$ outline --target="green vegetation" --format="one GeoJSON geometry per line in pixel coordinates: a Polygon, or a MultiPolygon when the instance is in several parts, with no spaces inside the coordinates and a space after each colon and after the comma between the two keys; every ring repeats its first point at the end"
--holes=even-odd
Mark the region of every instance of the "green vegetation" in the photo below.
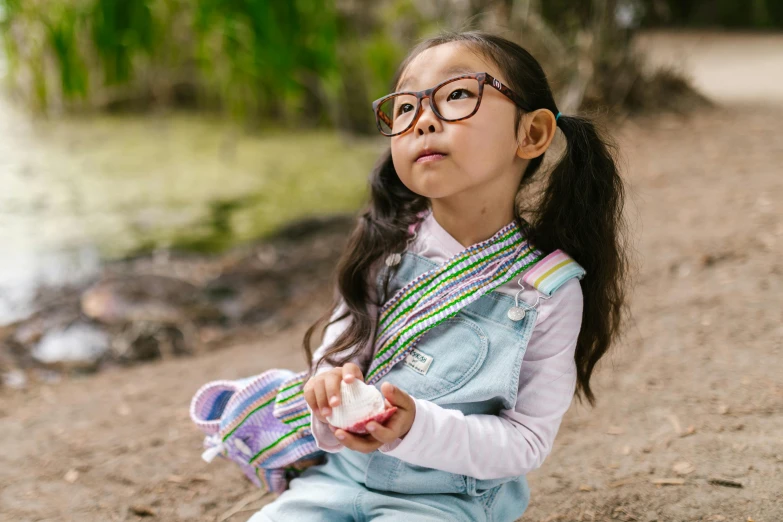
{"type": "MultiPolygon", "coordinates": [[[[44,0],[40,1],[0,0],[0,30],[10,73],[7,77],[15,94],[25,100],[28,106],[42,112],[64,109],[147,109],[152,106],[195,106],[203,110],[220,110],[254,126],[272,123],[291,127],[314,126],[347,126],[348,130],[372,132],[366,96],[380,96],[403,50],[382,31],[369,33],[375,24],[369,24],[360,16],[338,12],[332,0],[294,0],[276,3],[265,0],[44,0]],[[358,87],[363,99],[353,98],[349,86],[358,87]],[[342,118],[346,113],[359,113],[353,120],[342,118]]],[[[404,16],[407,0],[394,2],[398,9],[386,9],[380,16],[393,23],[393,16],[404,16]]]]}
{"type": "MultiPolygon", "coordinates": [[[[127,109],[180,106],[221,111],[254,126],[334,127],[360,134],[374,132],[368,105],[371,100],[386,93],[392,72],[407,48],[418,38],[446,28],[498,28],[537,52],[555,78],[573,76],[585,29],[607,41],[608,25],[596,31],[596,21],[611,25],[616,7],[633,5],[633,27],[666,25],[770,28],[783,26],[783,3],[774,0],[710,1],[594,0],[588,3],[571,0],[473,0],[469,2],[437,2],[433,0],[382,0],[350,2],[327,0],[0,0],[0,27],[13,90],[30,107],[39,111],[127,109]]],[[[596,56],[598,66],[608,58],[596,56]]]]}

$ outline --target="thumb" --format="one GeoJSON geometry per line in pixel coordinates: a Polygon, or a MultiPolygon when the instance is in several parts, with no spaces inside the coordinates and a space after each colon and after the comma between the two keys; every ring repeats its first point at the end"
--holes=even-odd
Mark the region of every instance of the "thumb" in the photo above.
{"type": "Polygon", "coordinates": [[[384,382],[381,387],[381,391],[384,396],[393,406],[397,406],[407,410],[413,408],[414,402],[412,397],[402,390],[388,382],[384,382]]]}

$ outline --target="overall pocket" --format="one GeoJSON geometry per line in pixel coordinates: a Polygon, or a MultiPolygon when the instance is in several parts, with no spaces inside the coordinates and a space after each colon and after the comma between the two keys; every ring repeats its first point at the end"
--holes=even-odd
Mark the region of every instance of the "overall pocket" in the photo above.
{"type": "Polygon", "coordinates": [[[477,479],[473,477],[464,476],[467,494],[474,496],[481,496],[486,494],[492,490],[497,488],[510,481],[519,479],[520,478],[515,476],[497,479],[477,479]]]}
{"type": "Polygon", "coordinates": [[[417,399],[433,400],[458,390],[478,372],[487,356],[489,345],[488,335],[474,322],[458,313],[429,330],[422,335],[414,349],[424,358],[429,358],[430,362],[425,372],[413,368],[404,361],[398,362],[380,382],[388,381],[417,399]]]}

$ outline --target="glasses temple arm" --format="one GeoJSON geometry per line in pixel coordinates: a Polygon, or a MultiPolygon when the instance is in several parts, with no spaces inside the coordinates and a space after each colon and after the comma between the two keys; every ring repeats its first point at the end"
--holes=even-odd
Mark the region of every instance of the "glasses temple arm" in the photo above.
{"type": "Polygon", "coordinates": [[[380,104],[376,110],[375,108],[376,115],[388,125],[391,130],[392,127],[392,123],[385,113],[383,113],[380,109],[380,104]]]}

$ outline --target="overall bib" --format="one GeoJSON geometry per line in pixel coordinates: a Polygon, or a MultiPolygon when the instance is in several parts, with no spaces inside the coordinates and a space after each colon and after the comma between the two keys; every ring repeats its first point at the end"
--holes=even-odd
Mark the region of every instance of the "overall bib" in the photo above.
{"type": "MultiPolygon", "coordinates": [[[[366,454],[345,448],[337,453],[329,453],[325,464],[312,467],[291,481],[289,489],[251,518],[250,522],[273,521],[333,521],[400,520],[414,522],[431,520],[448,521],[514,521],[523,514],[529,502],[530,494],[525,475],[489,480],[480,480],[473,477],[413,465],[378,451],[366,454]]],[[[415,398],[428,400],[444,408],[459,410],[465,414],[497,414],[504,409],[513,409],[517,398],[520,368],[537,316],[536,309],[529,309],[522,320],[514,321],[506,315],[515,302],[513,297],[492,290],[424,334],[415,348],[433,359],[423,375],[400,361],[380,380],[390,382],[415,398]]],[[[437,263],[411,252],[406,252],[390,281],[386,297],[393,295],[415,277],[435,267],[437,263]]],[[[382,282],[388,268],[384,267],[376,279],[377,295],[383,295],[382,282]]],[[[477,443],[492,444],[491,439],[477,443]]]]}

